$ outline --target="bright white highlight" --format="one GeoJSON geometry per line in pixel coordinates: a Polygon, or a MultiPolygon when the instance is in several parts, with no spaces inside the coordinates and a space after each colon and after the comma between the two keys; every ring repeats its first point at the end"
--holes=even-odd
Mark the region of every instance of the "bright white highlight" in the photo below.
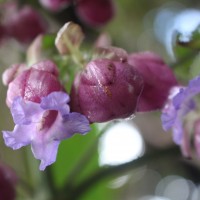
{"type": "Polygon", "coordinates": [[[102,137],[101,137],[99,145],[99,150],[100,156],[99,161],[100,165],[116,165],[128,162],[141,156],[144,151],[144,147],[143,140],[138,130],[134,125],[127,122],[122,122],[115,125],[106,131],[102,137]]]}

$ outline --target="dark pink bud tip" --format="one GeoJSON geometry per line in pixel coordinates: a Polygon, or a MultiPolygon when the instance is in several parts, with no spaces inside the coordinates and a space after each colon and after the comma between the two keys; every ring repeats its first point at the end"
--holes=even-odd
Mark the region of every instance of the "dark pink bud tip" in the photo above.
{"type": "Polygon", "coordinates": [[[143,80],[142,78],[133,67],[126,63],[119,62],[106,59],[100,59],[89,62],[84,71],[76,76],[72,89],[71,97],[71,101],[72,111],[76,111],[82,113],[88,118],[90,122],[105,122],[113,119],[122,118],[126,118],[130,116],[135,112],[138,100],[139,97],[143,88],[143,80]]]}
{"type": "Polygon", "coordinates": [[[14,80],[10,82],[8,86],[7,97],[7,105],[10,107],[15,97],[20,96],[21,96],[26,100],[27,100],[40,103],[39,102],[41,101],[41,97],[44,97],[54,91],[60,91],[64,90],[58,78],[58,71],[57,67],[52,61],[48,60],[46,60],[33,65],[31,68],[20,73],[14,80]]]}

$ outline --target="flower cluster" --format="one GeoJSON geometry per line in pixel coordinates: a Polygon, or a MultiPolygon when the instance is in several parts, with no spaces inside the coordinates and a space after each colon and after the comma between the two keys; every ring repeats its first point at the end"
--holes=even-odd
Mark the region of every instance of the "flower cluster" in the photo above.
{"type": "Polygon", "coordinates": [[[4,39],[5,38],[13,38],[22,43],[30,43],[38,34],[45,33],[47,28],[46,22],[44,20],[41,16],[36,10],[29,6],[28,5],[20,8],[19,7],[15,2],[11,3],[0,4],[1,14],[0,35],[0,41],[4,39]]]}
{"type": "Polygon", "coordinates": [[[90,129],[89,123],[102,122],[106,122],[111,120],[129,118],[137,112],[143,112],[161,109],[166,101],[171,88],[177,85],[177,81],[171,70],[158,55],[150,52],[134,53],[129,54],[123,49],[107,45],[107,42],[97,45],[90,55],[85,58],[79,48],[81,45],[84,35],[80,27],[76,24],[69,22],[59,31],[55,40],[55,44],[60,54],[60,58],[67,56],[72,58],[77,66],[82,68],[75,75],[69,95],[65,92],[65,86],[60,82],[59,75],[59,71],[56,64],[50,60],[44,60],[36,63],[29,67],[24,64],[15,64],[5,71],[3,75],[3,83],[8,86],[7,97],[6,102],[11,111],[15,125],[14,131],[3,131],[3,137],[7,146],[17,149],[30,144],[35,158],[41,160],[40,169],[43,170],[49,165],[55,162],[58,148],[60,141],[70,137],[76,133],[86,134],[90,129]]]}
{"type": "Polygon", "coordinates": [[[28,69],[21,71],[22,72],[17,71],[15,66],[13,66],[4,73],[4,80],[10,80],[8,81],[3,81],[8,84],[7,103],[11,110],[15,126],[13,131],[3,131],[3,136],[6,145],[14,149],[18,149],[22,147],[30,144],[35,158],[41,159],[40,170],[44,170],[49,165],[55,162],[58,148],[60,141],[70,137],[77,133],[85,134],[90,130],[89,123],[85,116],[78,113],[71,113],[68,104],[69,100],[69,96],[65,93],[63,88],[58,79],[58,71],[56,65],[52,62],[47,60],[35,64],[28,69]]]}
{"type": "Polygon", "coordinates": [[[91,26],[99,26],[103,25],[110,20],[113,16],[115,12],[114,4],[112,0],[63,0],[39,0],[41,4],[42,5],[46,8],[54,12],[57,12],[65,8],[71,4],[74,4],[75,10],[80,19],[81,20],[85,23],[91,26]]]}

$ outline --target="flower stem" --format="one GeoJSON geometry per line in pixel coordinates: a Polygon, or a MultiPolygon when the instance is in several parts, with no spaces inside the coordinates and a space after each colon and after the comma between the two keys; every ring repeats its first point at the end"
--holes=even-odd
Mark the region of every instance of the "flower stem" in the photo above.
{"type": "Polygon", "coordinates": [[[109,177],[116,176],[122,173],[127,171],[132,170],[137,167],[147,164],[147,162],[156,160],[167,155],[179,155],[180,151],[178,147],[170,147],[170,148],[162,150],[158,149],[160,150],[150,153],[148,153],[142,157],[138,158],[137,160],[133,160],[124,164],[118,165],[116,166],[102,167],[92,174],[87,178],[77,185],[75,187],[71,188],[70,193],[66,194],[67,193],[62,193],[62,200],[77,200],[81,196],[87,192],[99,182],[104,179],[109,177]]]}
{"type": "Polygon", "coordinates": [[[69,50],[73,60],[79,67],[83,68],[84,64],[84,62],[85,62],[83,57],[81,53],[77,47],[73,45],[69,39],[67,38],[69,37],[64,36],[64,41],[66,45],[69,50]]]}
{"type": "Polygon", "coordinates": [[[61,189],[64,191],[72,185],[71,179],[74,183],[80,175],[83,170],[90,161],[94,154],[100,137],[101,137],[103,133],[113,125],[113,123],[107,123],[102,129],[99,133],[98,135],[92,143],[88,148],[83,154],[76,164],[75,166],[69,174],[69,176],[67,178],[65,184],[64,182],[64,187],[61,189]]]}

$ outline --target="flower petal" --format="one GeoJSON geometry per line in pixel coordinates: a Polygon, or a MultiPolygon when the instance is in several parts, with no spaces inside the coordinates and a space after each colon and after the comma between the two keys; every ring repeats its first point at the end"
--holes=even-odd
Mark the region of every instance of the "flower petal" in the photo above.
{"type": "Polygon", "coordinates": [[[55,162],[58,148],[60,141],[54,140],[49,140],[46,138],[42,138],[41,137],[39,141],[37,137],[37,140],[36,138],[32,144],[31,143],[31,148],[35,158],[41,160],[40,166],[40,170],[45,170],[45,168],[49,165],[50,165],[55,162]]]}
{"type": "Polygon", "coordinates": [[[67,104],[69,101],[69,96],[64,92],[58,91],[60,92],[53,92],[51,93],[47,96],[42,98],[41,105],[40,103],[42,109],[47,110],[56,110],[60,111],[62,115],[65,115],[69,113],[69,106],[67,104]]]}
{"type": "Polygon", "coordinates": [[[17,125],[13,128],[15,129],[11,132],[12,131],[2,131],[4,140],[6,145],[10,147],[15,150],[21,148],[23,146],[29,145],[30,144],[33,137],[34,137],[35,133],[34,127],[31,125],[17,125]]]}
{"type": "Polygon", "coordinates": [[[66,139],[70,137],[76,133],[79,133],[84,134],[90,131],[90,129],[89,122],[85,116],[79,113],[71,113],[67,115],[63,116],[59,113],[54,123],[51,127],[46,134],[49,138],[57,140],[61,140],[66,139]]]}
{"type": "Polygon", "coordinates": [[[17,97],[13,102],[11,109],[11,111],[15,124],[25,125],[29,124],[33,122],[38,122],[38,119],[40,119],[44,111],[40,108],[40,104],[29,101],[24,101],[22,97],[17,97]]]}
{"type": "Polygon", "coordinates": [[[60,140],[65,139],[70,137],[74,134],[76,133],[85,134],[90,131],[90,127],[88,119],[83,115],[79,113],[74,112],[67,115],[63,116],[63,121],[62,126],[59,127],[59,134],[55,137],[60,140]]]}

